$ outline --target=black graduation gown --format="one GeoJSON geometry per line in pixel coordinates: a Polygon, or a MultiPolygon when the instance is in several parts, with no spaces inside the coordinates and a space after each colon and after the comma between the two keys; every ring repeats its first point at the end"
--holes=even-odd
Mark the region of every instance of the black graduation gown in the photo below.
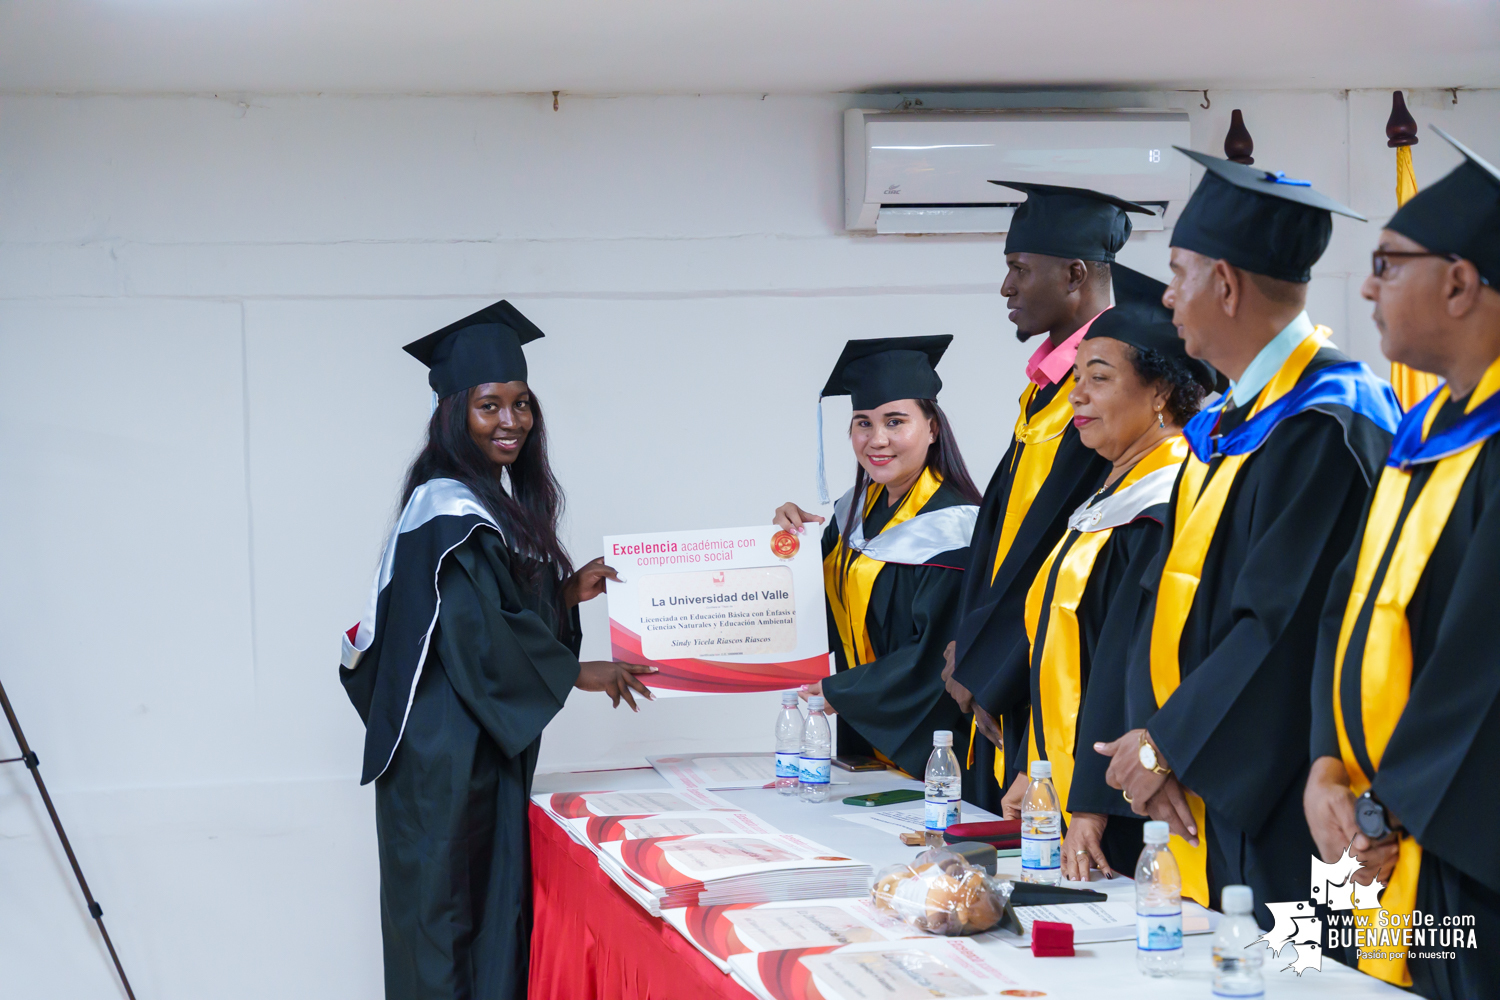
{"type": "MultiPolygon", "coordinates": [[[[1208,842],[1208,886],[1214,902],[1226,884],[1247,884],[1254,890],[1257,920],[1267,930],[1274,924],[1265,902],[1307,899],[1307,861],[1315,850],[1301,802],[1307,774],[1312,672],[1322,608],[1332,576],[1348,549],[1390,444],[1390,435],[1363,416],[1336,407],[1331,411],[1308,410],[1280,422],[1258,451],[1246,458],[1230,490],[1178,646],[1182,684],[1159,711],[1151,683],[1150,642],[1156,591],[1171,535],[1165,532],[1161,551],[1143,581],[1148,592],[1130,661],[1128,697],[1131,728],[1145,726],[1182,783],[1205,801],[1208,842]]],[[[1254,403],[1224,410],[1217,431],[1225,433],[1245,422],[1254,403]]],[[[1348,360],[1340,351],[1324,346],[1307,366],[1305,374],[1348,360]]],[[[1224,462],[1218,456],[1211,461],[1204,489],[1224,462]]]]}
{"type": "MultiPolygon", "coordinates": [[[[1095,742],[1110,742],[1127,730],[1126,679],[1131,642],[1145,597],[1140,580],[1159,552],[1167,507],[1161,504],[1148,509],[1130,523],[1114,528],[1096,557],[1077,609],[1080,644],[1081,703],[1075,738],[1074,769],[1065,807],[1068,812],[1103,813],[1109,817],[1101,846],[1112,869],[1132,875],[1143,845],[1143,821],[1104,780],[1110,759],[1092,750],[1095,742]]],[[[1063,557],[1083,533],[1069,530],[1049,575],[1035,642],[1025,651],[1030,681],[1030,705],[1040,705],[1039,675],[1048,624],[1046,609],[1051,603],[1063,557]]],[[[1034,734],[1040,759],[1047,759],[1045,727],[1035,725],[1034,734]]],[[[1101,500],[1115,492],[1118,482],[1099,495],[1101,500]]]]}
{"type": "Polygon", "coordinates": [[[386,771],[376,782],[386,1000],[508,1000],[526,997],[532,913],[527,809],[542,731],[563,704],[579,673],[577,614],[560,624],[552,605],[556,584],[549,579],[538,594],[518,585],[516,557],[493,530],[480,529],[444,560],[440,571],[438,624],[399,745],[386,771]]]}
{"type": "MultiPolygon", "coordinates": [[[[1031,504],[997,574],[993,564],[1016,467],[1026,446],[1014,438],[987,486],[975,528],[962,587],[956,641],[954,678],[974,693],[975,701],[1002,722],[1011,752],[1001,785],[993,779],[996,749],[981,733],[974,740],[975,803],[999,814],[1000,801],[1015,772],[1015,761],[1025,757],[1025,729],[1029,698],[1028,672],[1024,668],[1027,643],[1024,621],[1025,596],[1048,553],[1066,530],[1068,516],[1101,486],[1110,464],[1082,444],[1075,426],[1067,424],[1048,473],[1031,504]]],[[[1036,415],[1062,391],[1061,383],[1040,388],[1028,408],[1027,417],[1036,415]]]]}
{"type": "MultiPolygon", "coordinates": [[[[934,730],[952,730],[960,753],[968,722],[946,690],[941,675],[944,665],[944,648],[953,636],[967,548],[936,555],[924,565],[886,563],[874,580],[865,621],[875,661],[850,669],[830,606],[828,628],[833,641],[837,673],[821,684],[829,705],[837,712],[839,754],[871,755],[875,748],[909,774],[921,781],[931,749],[934,730]]],[[[883,494],[865,520],[866,538],[875,537],[898,509],[886,503],[883,494]]],[[[967,502],[946,484],[939,487],[921,510],[931,512],[967,502]]],[[[825,529],[821,547],[825,558],[839,545],[840,527],[833,519],[825,529]]],[[[979,783],[964,771],[963,799],[974,802],[972,789],[979,783]]]]}
{"type": "MultiPolygon", "coordinates": [[[[1411,695],[1384,752],[1372,789],[1424,849],[1414,907],[1436,916],[1473,915],[1478,949],[1457,949],[1454,959],[1407,958],[1415,992],[1430,998],[1500,997],[1500,856],[1493,847],[1500,827],[1500,796],[1494,788],[1500,770],[1500,648],[1496,642],[1496,566],[1500,564],[1500,438],[1487,439],[1468,474],[1406,610],[1412,649],[1411,695]]],[[[1312,756],[1341,757],[1333,709],[1333,671],[1339,633],[1358,559],[1361,530],[1331,589],[1324,613],[1315,680],[1312,756]]],[[[1364,754],[1359,672],[1345,668],[1340,696],[1352,745],[1364,754]]],[[[1403,523],[1437,463],[1414,465],[1399,523],[1403,523]]],[[[1466,400],[1449,401],[1434,419],[1430,435],[1458,423],[1466,400]]],[[[1335,956],[1353,966],[1353,954],[1335,956]]]]}

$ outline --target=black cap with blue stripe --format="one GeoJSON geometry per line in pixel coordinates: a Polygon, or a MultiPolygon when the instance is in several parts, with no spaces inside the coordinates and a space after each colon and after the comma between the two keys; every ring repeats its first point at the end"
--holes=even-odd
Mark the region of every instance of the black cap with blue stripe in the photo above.
{"type": "Polygon", "coordinates": [[[1290,282],[1310,282],[1312,265],[1321,257],[1331,238],[1333,212],[1366,222],[1366,217],[1313,189],[1310,182],[1178,147],[1173,147],[1206,168],[1206,174],[1183,209],[1173,229],[1170,245],[1222,260],[1247,271],[1290,282]]]}

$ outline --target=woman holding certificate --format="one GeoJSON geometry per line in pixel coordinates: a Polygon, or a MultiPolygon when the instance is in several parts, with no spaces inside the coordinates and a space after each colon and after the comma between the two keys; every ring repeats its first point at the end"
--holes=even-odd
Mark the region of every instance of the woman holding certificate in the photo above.
{"type": "MultiPolygon", "coordinates": [[[[923,774],[935,730],[961,731],[967,723],[942,682],[943,651],[953,634],[962,572],[981,497],[970,478],[945,415],[935,401],[942,382],[933,369],[953,338],[947,335],[849,341],[820,396],[850,395],[854,407],[849,436],[858,466],[854,487],[839,500],[822,540],[830,634],[837,634],[835,675],[805,689],[804,694],[822,694],[838,718],[839,754],[875,756],[917,777],[923,774]]],[[[776,510],[774,522],[783,528],[801,534],[805,523],[825,520],[789,502],[776,510]]]]}
{"type": "Polygon", "coordinates": [[[408,471],[399,518],[386,548],[365,615],[346,635],[340,678],[367,728],[362,783],[375,782],[386,1000],[441,996],[526,997],[532,908],[527,811],[541,734],[573,688],[608,692],[616,704],[652,695],[636,676],[656,669],[611,662],[579,662],[578,604],[599,595],[614,572],[598,558],[575,573],[556,533],[562,495],[549,467],[542,413],[529,387],[523,346],[543,333],[503,300],[404,348],[430,369],[429,383],[438,399],[429,422],[426,443],[408,471]]]}
{"type": "MultiPolygon", "coordinates": [[[[1125,718],[1126,659],[1142,601],[1141,574],[1159,552],[1166,508],[1179,468],[1189,453],[1181,429],[1215,385],[1215,371],[1187,355],[1160,297],[1167,286],[1114,262],[1111,268],[1116,306],[1098,315],[1078,348],[1070,400],[1082,443],[1112,464],[1102,487],[1070,516],[1069,529],[1044,562],[1027,595],[1024,616],[1028,640],[1014,654],[1029,666],[1031,695],[1028,761],[1049,760],[1067,826],[1061,862],[1064,878],[1086,880],[1094,867],[1107,874],[1132,871],[1142,845],[1142,820],[1104,779],[1111,758],[1092,751],[1093,743],[1113,741],[1129,728],[1125,718]]],[[[1005,815],[1018,815],[1028,780],[1024,768],[1005,798],[1005,815]]]]}

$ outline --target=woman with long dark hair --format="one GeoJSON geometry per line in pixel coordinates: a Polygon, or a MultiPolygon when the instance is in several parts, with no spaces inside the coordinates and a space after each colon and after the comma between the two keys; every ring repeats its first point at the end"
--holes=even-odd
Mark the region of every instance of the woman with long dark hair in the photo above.
{"type": "MultiPolygon", "coordinates": [[[[944,336],[849,341],[822,396],[850,394],[854,407],[849,436],[858,465],[855,486],[836,503],[834,520],[823,532],[823,548],[830,637],[835,637],[836,674],[804,689],[804,695],[821,694],[838,718],[839,756],[872,756],[921,777],[937,731],[963,729],[964,717],[943,686],[944,648],[953,635],[961,578],[980,497],[969,476],[947,418],[935,400],[942,383],[933,368],[953,338],[944,336]]],[[[801,533],[805,523],[825,520],[788,502],[777,510],[773,521],[784,529],[801,533]]]]}
{"type": "Polygon", "coordinates": [[[381,875],[381,905],[387,1000],[526,997],[531,921],[528,805],[542,731],[574,688],[608,692],[615,705],[652,694],[636,676],[655,669],[611,662],[579,662],[579,604],[600,594],[615,572],[598,558],[575,572],[556,532],[564,498],[549,466],[542,409],[528,386],[523,345],[543,334],[513,307],[503,301],[404,348],[430,368],[429,383],[439,398],[428,425],[427,442],[407,473],[401,514],[387,546],[365,616],[345,637],[341,680],[367,727],[362,784],[374,781],[381,875]]]}

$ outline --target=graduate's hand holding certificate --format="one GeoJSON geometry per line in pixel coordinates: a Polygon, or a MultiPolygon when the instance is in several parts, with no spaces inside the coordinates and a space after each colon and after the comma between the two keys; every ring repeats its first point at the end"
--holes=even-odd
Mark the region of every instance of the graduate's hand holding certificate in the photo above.
{"type": "Polygon", "coordinates": [[[805,511],[793,502],[787,502],[776,509],[772,522],[779,528],[794,532],[800,535],[805,534],[805,525],[809,523],[823,524],[826,519],[822,516],[805,511]]]}
{"type": "Polygon", "coordinates": [[[600,556],[586,564],[574,573],[564,585],[563,589],[564,599],[569,608],[593,599],[605,593],[607,580],[620,581],[617,571],[604,562],[604,557],[600,556]]]}
{"type": "Polygon", "coordinates": [[[648,700],[655,700],[655,696],[637,676],[657,673],[657,667],[609,661],[581,661],[579,677],[575,684],[578,689],[586,691],[603,691],[611,697],[613,707],[617,708],[622,698],[627,702],[633,711],[639,711],[632,693],[632,689],[648,700]]]}
{"type": "MultiPolygon", "coordinates": [[[[632,690],[649,700],[656,699],[648,687],[638,679],[638,675],[657,673],[655,666],[607,661],[581,661],[579,676],[574,685],[580,690],[607,693],[616,709],[623,698],[633,711],[639,712],[632,690]]],[[[591,561],[574,573],[563,585],[564,602],[570,608],[599,596],[605,592],[607,580],[620,581],[617,571],[605,563],[602,556],[591,561]]]]}

